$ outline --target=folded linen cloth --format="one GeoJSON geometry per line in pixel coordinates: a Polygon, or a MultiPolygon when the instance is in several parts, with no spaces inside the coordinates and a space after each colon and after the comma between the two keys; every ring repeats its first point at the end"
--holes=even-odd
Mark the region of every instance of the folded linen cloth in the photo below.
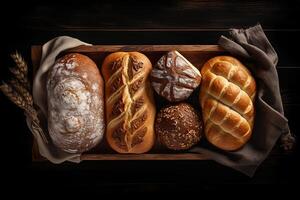
{"type": "MultiPolygon", "coordinates": [[[[60,36],[49,41],[42,46],[42,54],[41,58],[40,65],[35,75],[33,82],[33,97],[34,103],[38,106],[37,110],[42,128],[45,132],[47,129],[47,96],[46,83],[47,73],[50,68],[53,67],[56,58],[62,51],[82,45],[91,45],[81,41],[77,39],[66,36],[60,36]]],[[[50,161],[54,163],[61,163],[65,161],[80,162],[80,154],[73,154],[65,152],[61,150],[54,146],[50,139],[48,143],[43,140],[38,130],[38,128],[33,125],[31,119],[28,117],[26,118],[27,124],[35,138],[39,151],[39,153],[50,161]]]]}
{"type": "Polygon", "coordinates": [[[279,137],[282,135],[286,138],[293,139],[290,133],[288,122],[284,115],[283,106],[280,91],[278,76],[276,68],[278,60],[277,54],[267,38],[260,24],[246,29],[231,29],[229,33],[231,37],[230,39],[222,35],[219,40],[219,45],[224,49],[234,56],[239,57],[251,63],[245,66],[249,68],[256,80],[257,88],[257,96],[255,104],[256,111],[253,131],[253,135],[246,145],[242,149],[232,152],[220,151],[209,146],[205,147],[195,147],[189,151],[202,153],[219,163],[240,171],[249,176],[253,176],[257,168],[265,159],[274,146],[279,137]]]}

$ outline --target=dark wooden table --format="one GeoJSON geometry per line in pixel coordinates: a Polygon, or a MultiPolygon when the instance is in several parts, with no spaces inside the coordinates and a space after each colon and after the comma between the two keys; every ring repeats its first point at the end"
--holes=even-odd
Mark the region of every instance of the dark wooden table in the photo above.
{"type": "MultiPolygon", "coordinates": [[[[2,7],[1,19],[0,80],[7,80],[9,76],[8,68],[13,64],[8,54],[18,49],[30,63],[30,46],[36,44],[42,44],[55,36],[66,35],[72,36],[93,44],[216,44],[220,35],[225,34],[230,27],[245,27],[261,23],[268,37],[278,53],[279,57],[278,70],[284,107],[292,132],[299,136],[300,127],[299,123],[300,103],[299,83],[300,71],[299,59],[300,33],[300,24],[298,20],[300,16],[300,2],[291,3],[271,1],[217,1],[171,1],[165,2],[147,1],[142,3],[138,1],[107,1],[92,3],[87,1],[68,3],[51,1],[46,3],[38,2],[15,6],[16,2],[10,2],[2,7]]],[[[26,125],[22,112],[5,98],[1,92],[0,97],[1,146],[2,164],[8,172],[9,177],[6,181],[8,186],[22,187],[31,181],[31,186],[46,189],[55,183],[55,188],[71,188],[75,186],[88,189],[90,184],[102,190],[110,191],[117,188],[121,192],[132,191],[136,189],[140,191],[156,191],[171,192],[192,191],[196,189],[213,190],[220,184],[231,184],[221,188],[231,188],[233,183],[237,187],[244,188],[245,184],[264,183],[276,183],[269,189],[273,191],[296,181],[299,174],[299,155],[296,150],[292,153],[288,154],[281,152],[277,145],[272,153],[258,169],[254,177],[250,178],[233,170],[210,161],[88,161],[78,164],[66,163],[59,165],[54,165],[47,162],[31,163],[31,134],[26,125]]]]}

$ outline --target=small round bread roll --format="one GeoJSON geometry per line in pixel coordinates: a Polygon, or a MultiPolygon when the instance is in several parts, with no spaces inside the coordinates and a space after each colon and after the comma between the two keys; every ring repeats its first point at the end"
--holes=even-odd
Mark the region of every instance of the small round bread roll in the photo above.
{"type": "Polygon", "coordinates": [[[201,81],[201,75],[198,69],[195,67],[185,58],[177,51],[171,51],[159,59],[159,60],[152,70],[150,78],[151,79],[151,83],[154,89],[158,94],[166,99],[171,102],[178,102],[186,99],[190,96],[194,89],[198,87],[201,81]]]}
{"type": "Polygon", "coordinates": [[[161,143],[168,148],[174,150],[184,150],[188,149],[194,145],[199,142],[202,134],[203,124],[196,112],[194,108],[190,105],[186,103],[180,103],[176,105],[170,105],[160,110],[157,116],[155,126],[155,131],[159,138],[161,143]]]}
{"type": "Polygon", "coordinates": [[[48,75],[47,86],[48,116],[48,131],[54,145],[66,152],[73,153],[81,153],[89,150],[98,144],[103,137],[105,129],[104,118],[104,86],[102,78],[96,65],[89,57],[76,53],[72,53],[64,56],[57,60],[55,64],[50,70],[48,75]]]}

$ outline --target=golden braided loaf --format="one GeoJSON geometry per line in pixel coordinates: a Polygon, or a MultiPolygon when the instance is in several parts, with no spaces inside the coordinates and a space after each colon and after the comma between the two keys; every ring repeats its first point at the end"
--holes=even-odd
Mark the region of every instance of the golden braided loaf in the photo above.
{"type": "Polygon", "coordinates": [[[154,128],[155,112],[155,107],[152,90],[149,83],[148,76],[151,71],[152,67],[150,60],[143,54],[136,52],[117,52],[111,54],[105,58],[102,67],[102,73],[105,81],[106,111],[107,126],[106,137],[109,144],[114,150],[120,153],[144,153],[151,149],[155,140],[154,128]]]}
{"type": "Polygon", "coordinates": [[[203,117],[205,125],[205,134],[208,141],[217,147],[226,150],[232,151],[241,148],[249,139],[252,133],[254,117],[254,102],[256,91],[256,83],[250,72],[241,62],[234,58],[229,56],[219,56],[211,59],[205,63],[201,71],[203,79],[201,87],[199,99],[202,109],[203,117]]]}

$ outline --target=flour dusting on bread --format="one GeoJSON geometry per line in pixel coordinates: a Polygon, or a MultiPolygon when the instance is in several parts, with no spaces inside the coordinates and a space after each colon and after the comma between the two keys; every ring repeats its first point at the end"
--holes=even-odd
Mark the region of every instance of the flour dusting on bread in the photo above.
{"type": "Polygon", "coordinates": [[[89,76],[94,76],[94,74],[90,75],[85,71],[83,73],[77,68],[79,67],[83,68],[96,67],[97,66],[90,60],[86,61],[87,57],[79,54],[69,54],[58,60],[52,69],[49,74],[47,85],[48,97],[48,125],[49,133],[55,145],[59,147],[63,150],[72,153],[84,152],[92,148],[102,139],[104,132],[104,104],[102,92],[100,92],[100,82],[95,81],[89,76]],[[95,65],[88,65],[86,64],[93,64],[95,65]]]}

